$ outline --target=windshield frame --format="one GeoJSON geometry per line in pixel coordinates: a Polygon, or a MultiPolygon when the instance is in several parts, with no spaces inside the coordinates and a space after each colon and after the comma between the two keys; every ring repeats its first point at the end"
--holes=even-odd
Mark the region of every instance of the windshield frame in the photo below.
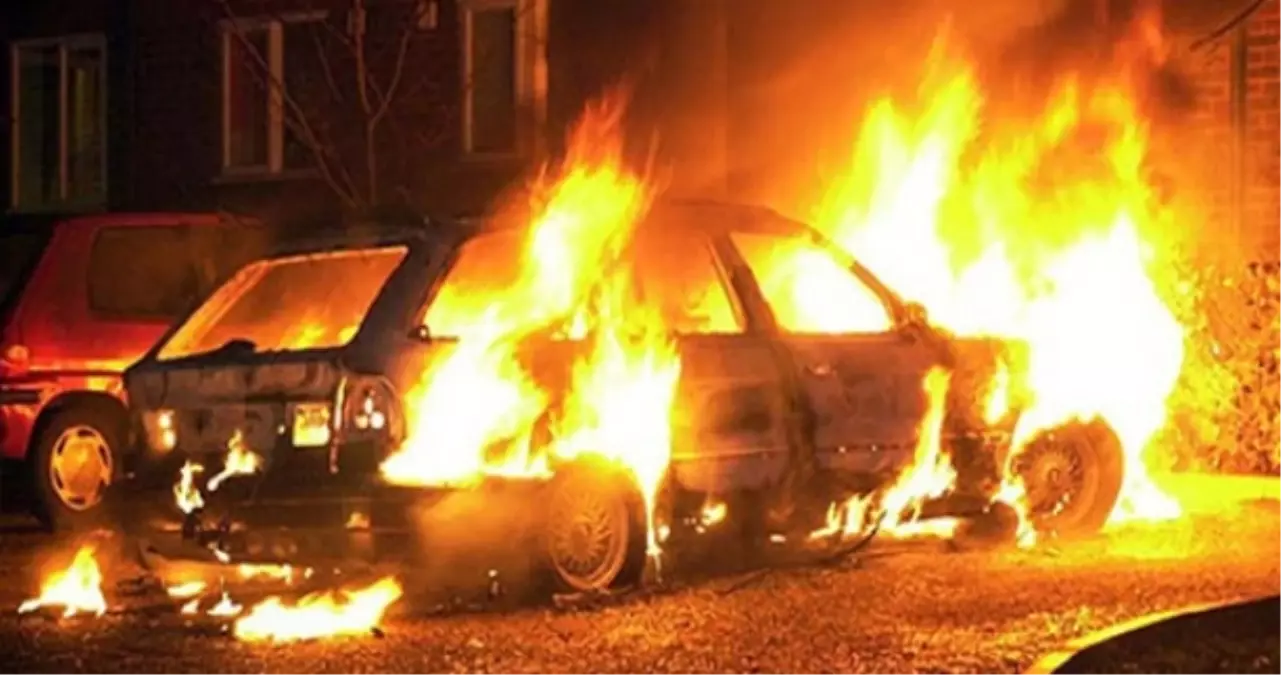
{"type": "Polygon", "coordinates": [[[241,344],[243,348],[231,350],[232,359],[271,357],[289,354],[303,355],[344,350],[357,340],[389,285],[411,258],[411,248],[407,242],[387,242],[368,246],[316,249],[261,258],[248,262],[228,278],[203,301],[173,326],[149,353],[146,360],[165,365],[202,360],[224,353],[237,344],[241,344]],[[177,338],[196,321],[200,326],[189,329],[196,335],[206,334],[222,320],[241,298],[271,270],[282,265],[318,260],[377,255],[388,253],[398,254],[398,258],[360,313],[360,319],[352,336],[342,343],[298,349],[258,349],[251,340],[234,338],[210,349],[183,353],[171,356],[165,354],[177,338]],[[243,349],[246,344],[253,349],[243,349]]]}

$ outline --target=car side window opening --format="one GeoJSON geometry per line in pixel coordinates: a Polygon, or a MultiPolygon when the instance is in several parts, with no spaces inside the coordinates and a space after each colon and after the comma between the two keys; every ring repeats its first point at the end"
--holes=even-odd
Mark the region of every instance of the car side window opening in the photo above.
{"type": "Polygon", "coordinates": [[[97,233],[91,248],[88,273],[89,283],[88,293],[90,310],[105,317],[131,319],[171,319],[181,314],[198,298],[199,286],[189,248],[187,227],[175,225],[108,227],[97,233]]]}
{"type": "Polygon", "coordinates": [[[791,333],[810,334],[871,334],[891,331],[895,323],[883,299],[830,251],[808,237],[738,232],[731,234],[731,241],[755,278],[780,330],[791,333]]]}
{"type": "Polygon", "coordinates": [[[657,311],[665,328],[673,333],[689,335],[708,334],[733,334],[742,332],[744,323],[708,242],[698,233],[675,230],[645,233],[633,241],[635,279],[641,302],[657,311]]]}
{"type": "Polygon", "coordinates": [[[470,239],[461,247],[458,255],[422,316],[421,323],[432,335],[457,338],[466,337],[488,325],[486,318],[501,307],[504,297],[520,283],[526,239],[517,229],[486,234],[470,239]]]}

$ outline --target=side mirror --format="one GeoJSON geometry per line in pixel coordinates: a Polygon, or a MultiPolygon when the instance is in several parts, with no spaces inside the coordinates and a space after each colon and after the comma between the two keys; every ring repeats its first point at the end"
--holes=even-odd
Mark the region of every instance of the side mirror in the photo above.
{"type": "Polygon", "coordinates": [[[412,326],[407,333],[407,338],[421,342],[428,342],[431,338],[431,333],[429,327],[424,324],[412,326]]]}

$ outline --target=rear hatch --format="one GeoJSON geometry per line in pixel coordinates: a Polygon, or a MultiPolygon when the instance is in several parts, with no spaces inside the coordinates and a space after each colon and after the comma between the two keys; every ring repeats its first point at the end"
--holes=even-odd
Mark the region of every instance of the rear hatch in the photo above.
{"type": "MultiPolygon", "coordinates": [[[[5,359],[11,347],[22,346],[21,328],[14,320],[14,314],[30,279],[41,259],[52,237],[52,225],[44,222],[17,221],[9,217],[0,221],[0,360],[5,359]]],[[[0,364],[0,376],[4,375],[4,366],[0,364]]]]}
{"type": "Polygon", "coordinates": [[[182,463],[191,458],[213,471],[234,447],[255,454],[259,468],[252,473],[271,482],[298,485],[333,474],[329,450],[335,402],[346,377],[342,355],[355,336],[383,286],[406,255],[403,245],[272,258],[246,265],[173,330],[145,358],[125,373],[126,389],[140,421],[143,471],[161,483],[172,484],[182,463]]]}

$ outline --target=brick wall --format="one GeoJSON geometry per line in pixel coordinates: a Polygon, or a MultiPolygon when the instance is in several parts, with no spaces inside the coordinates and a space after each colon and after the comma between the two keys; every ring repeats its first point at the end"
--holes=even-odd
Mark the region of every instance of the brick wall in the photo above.
{"type": "Polygon", "coordinates": [[[1273,256],[1277,256],[1281,226],[1281,135],[1279,96],[1281,92],[1281,41],[1281,0],[1268,0],[1243,29],[1245,68],[1244,116],[1245,154],[1243,181],[1243,224],[1251,234],[1251,240],[1273,256]]]}

